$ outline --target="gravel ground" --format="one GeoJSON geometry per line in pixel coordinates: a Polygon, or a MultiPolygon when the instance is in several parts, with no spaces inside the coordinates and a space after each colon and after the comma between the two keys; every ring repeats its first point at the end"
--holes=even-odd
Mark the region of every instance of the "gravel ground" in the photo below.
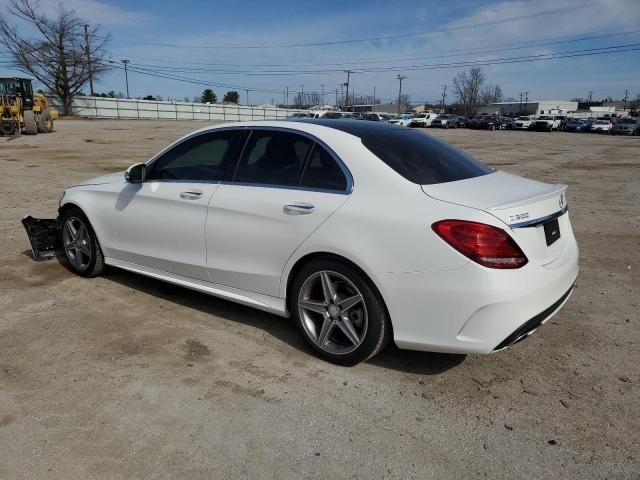
{"type": "Polygon", "coordinates": [[[193,122],[59,120],[54,134],[0,141],[0,479],[231,478],[408,478],[640,479],[640,254],[640,138],[560,133],[451,131],[427,131],[471,152],[492,166],[543,181],[569,184],[569,206],[581,253],[581,271],[575,293],[561,312],[526,341],[506,351],[488,356],[460,356],[401,351],[393,347],[368,362],[352,368],[339,368],[314,358],[288,320],[122,271],[89,280],[76,277],[54,261],[35,263],[30,257],[19,219],[26,214],[44,217],[55,215],[59,194],[65,186],[145,160],[169,142],[204,124],[193,122]]]}

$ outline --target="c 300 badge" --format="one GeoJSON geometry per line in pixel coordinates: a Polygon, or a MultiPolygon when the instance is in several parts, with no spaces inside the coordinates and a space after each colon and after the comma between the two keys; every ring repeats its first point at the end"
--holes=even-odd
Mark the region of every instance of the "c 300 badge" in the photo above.
{"type": "Polygon", "coordinates": [[[523,212],[525,213],[516,214],[509,217],[509,222],[513,222],[524,219],[529,218],[529,213],[527,212],[523,212]]]}

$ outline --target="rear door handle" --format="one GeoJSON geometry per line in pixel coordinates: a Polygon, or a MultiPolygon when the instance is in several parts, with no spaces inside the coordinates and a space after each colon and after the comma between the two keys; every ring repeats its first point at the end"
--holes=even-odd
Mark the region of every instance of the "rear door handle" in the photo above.
{"type": "Polygon", "coordinates": [[[187,190],[189,191],[184,191],[180,193],[180,198],[187,200],[194,200],[202,198],[203,192],[199,190],[187,190]]]}
{"type": "Polygon", "coordinates": [[[283,209],[286,214],[293,215],[304,215],[314,213],[315,209],[315,206],[311,204],[302,202],[295,203],[289,204],[284,205],[283,209]]]}

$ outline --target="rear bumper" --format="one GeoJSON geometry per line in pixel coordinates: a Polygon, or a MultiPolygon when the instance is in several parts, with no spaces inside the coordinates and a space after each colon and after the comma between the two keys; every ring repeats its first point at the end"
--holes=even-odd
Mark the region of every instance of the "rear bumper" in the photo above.
{"type": "Polygon", "coordinates": [[[547,265],[531,264],[516,270],[491,270],[470,262],[458,269],[445,271],[390,274],[382,275],[381,284],[394,329],[394,339],[399,348],[452,353],[490,353],[508,346],[528,335],[557,312],[567,299],[578,274],[578,248],[572,235],[565,244],[563,253],[554,261],[547,265]]]}

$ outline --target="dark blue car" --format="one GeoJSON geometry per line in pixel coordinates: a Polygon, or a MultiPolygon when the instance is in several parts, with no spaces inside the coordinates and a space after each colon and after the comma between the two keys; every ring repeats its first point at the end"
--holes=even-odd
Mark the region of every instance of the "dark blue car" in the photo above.
{"type": "Polygon", "coordinates": [[[579,133],[582,132],[586,132],[590,129],[588,123],[578,119],[567,119],[567,120],[564,126],[564,131],[569,132],[575,132],[579,133]]]}

